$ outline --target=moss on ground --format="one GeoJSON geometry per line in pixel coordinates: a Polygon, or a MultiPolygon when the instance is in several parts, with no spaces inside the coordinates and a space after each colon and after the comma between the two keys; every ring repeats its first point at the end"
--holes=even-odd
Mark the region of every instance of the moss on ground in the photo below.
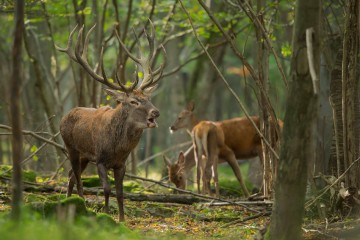
{"type": "MultiPolygon", "coordinates": [[[[36,179],[37,175],[34,171],[28,170],[22,170],[22,175],[23,181],[32,182],[36,182],[36,179]]],[[[0,176],[8,178],[12,178],[12,166],[8,165],[0,165],[0,176]]]]}

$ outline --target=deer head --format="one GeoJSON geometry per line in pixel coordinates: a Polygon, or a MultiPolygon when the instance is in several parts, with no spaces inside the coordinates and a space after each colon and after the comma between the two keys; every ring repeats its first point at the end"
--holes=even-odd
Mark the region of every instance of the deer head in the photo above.
{"type": "Polygon", "coordinates": [[[165,155],[164,157],[164,161],[168,169],[169,179],[171,182],[175,184],[177,188],[182,189],[186,189],[186,183],[185,164],[185,157],[183,152],[181,151],[179,154],[177,161],[173,164],[170,161],[165,155]]]}
{"type": "Polygon", "coordinates": [[[177,117],[173,124],[170,127],[170,132],[173,132],[183,128],[189,129],[187,130],[191,131],[193,127],[194,126],[195,126],[198,121],[197,120],[193,113],[194,109],[194,101],[193,103],[192,101],[188,103],[185,109],[180,112],[177,117]]]}

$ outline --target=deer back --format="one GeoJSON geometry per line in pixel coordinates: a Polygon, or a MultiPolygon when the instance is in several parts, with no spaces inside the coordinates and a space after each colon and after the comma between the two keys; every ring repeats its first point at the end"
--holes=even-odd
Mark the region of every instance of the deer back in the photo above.
{"type": "MultiPolygon", "coordinates": [[[[258,135],[256,130],[250,121],[250,120],[245,117],[235,118],[218,122],[217,124],[223,131],[225,139],[225,143],[228,147],[232,149],[235,154],[236,158],[240,159],[243,158],[249,158],[257,156],[259,148],[261,150],[261,140],[259,135],[258,135]]],[[[255,123],[259,129],[259,117],[253,115],[252,119],[255,123]]]]}

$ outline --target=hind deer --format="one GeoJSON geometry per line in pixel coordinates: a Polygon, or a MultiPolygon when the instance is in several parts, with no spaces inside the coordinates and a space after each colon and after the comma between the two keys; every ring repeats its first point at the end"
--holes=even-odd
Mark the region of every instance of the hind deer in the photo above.
{"type": "MultiPolygon", "coordinates": [[[[224,135],[224,143],[219,151],[219,163],[226,162],[230,165],[243,190],[245,195],[249,197],[249,193],[245,185],[238,165],[236,159],[245,159],[258,156],[261,158],[262,149],[261,140],[256,130],[250,121],[250,120],[245,117],[237,118],[215,122],[214,123],[217,127],[221,129],[224,135]]],[[[175,164],[172,164],[168,161],[165,162],[168,168],[170,181],[171,181],[179,188],[186,188],[186,175],[191,168],[195,166],[195,158],[189,149],[184,156],[184,160],[180,161],[180,157],[175,164]],[[177,180],[181,178],[181,182],[177,180]]],[[[201,121],[194,115],[194,105],[192,101],[187,107],[178,114],[177,118],[170,127],[170,131],[173,132],[181,129],[185,129],[191,132],[195,126],[197,126],[201,121]]],[[[255,116],[250,117],[255,123],[258,128],[260,127],[259,117],[255,116]]],[[[281,120],[278,120],[278,124],[281,130],[283,124],[281,120]]],[[[276,140],[280,139],[278,134],[278,136],[276,140]]]]}
{"type": "Polygon", "coordinates": [[[199,194],[200,192],[200,178],[202,182],[202,193],[211,195],[210,184],[212,178],[213,178],[215,187],[216,197],[219,197],[219,188],[217,166],[220,149],[224,147],[224,135],[222,131],[214,122],[206,121],[201,121],[193,128],[192,133],[192,138],[193,142],[194,152],[195,161],[197,169],[197,184],[199,194]]]}
{"type": "MultiPolygon", "coordinates": [[[[116,195],[119,211],[119,221],[124,221],[123,186],[123,181],[126,167],[125,163],[129,154],[135,147],[139,141],[144,129],[157,127],[156,119],[160,115],[159,110],[154,107],[150,100],[150,95],[161,78],[166,60],[166,52],[161,45],[164,56],[164,62],[153,72],[152,67],[156,51],[154,45],[155,40],[154,33],[154,27],[150,20],[151,31],[149,35],[144,29],[149,46],[149,56],[145,57],[140,53],[139,59],[130,53],[116,32],[119,43],[130,58],[142,68],[143,76],[142,82],[138,85],[139,80],[137,76],[130,86],[125,86],[115,74],[117,84],[110,82],[106,76],[103,64],[101,64],[102,76],[97,74],[88,63],[86,56],[90,34],[95,26],[86,35],[84,48],[81,53],[83,26],[79,31],[74,53],[72,46],[72,37],[77,27],[70,33],[66,49],[57,47],[60,52],[65,52],[71,59],[77,63],[95,80],[110,88],[104,90],[118,102],[115,108],[110,107],[92,108],[76,107],[62,118],[60,126],[60,131],[69,155],[72,168],[69,172],[69,179],[67,191],[67,196],[71,196],[75,182],[78,195],[83,198],[83,186],[81,180],[81,174],[89,162],[95,162],[100,179],[103,186],[105,202],[105,211],[109,212],[109,197],[111,190],[107,175],[108,169],[113,169],[116,191],[116,195]]],[[[99,57],[101,62],[104,49],[99,57]]]]}

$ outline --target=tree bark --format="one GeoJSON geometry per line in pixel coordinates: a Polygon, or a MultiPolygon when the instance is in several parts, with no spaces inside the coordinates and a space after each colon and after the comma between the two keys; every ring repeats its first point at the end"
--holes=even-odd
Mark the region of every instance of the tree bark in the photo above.
{"type": "Polygon", "coordinates": [[[20,99],[20,92],[22,80],[21,72],[22,64],[22,43],[24,28],[24,1],[18,0],[15,6],[15,23],[14,38],[12,50],[12,76],[10,86],[10,94],[11,98],[10,102],[11,112],[11,120],[13,129],[12,142],[13,169],[12,196],[12,210],[11,215],[13,220],[19,221],[21,216],[22,194],[23,187],[22,182],[21,166],[22,154],[22,144],[23,140],[21,131],[22,127],[21,114],[20,99]]]}
{"type": "Polygon", "coordinates": [[[302,239],[301,229],[302,219],[304,212],[304,206],[307,178],[307,160],[314,158],[315,145],[314,141],[315,137],[313,128],[315,124],[318,105],[318,100],[317,96],[314,92],[313,82],[310,73],[310,65],[308,61],[306,38],[306,30],[312,27],[314,31],[311,36],[313,49],[313,64],[316,76],[319,76],[320,60],[319,48],[320,42],[320,1],[306,0],[297,0],[296,4],[295,23],[293,39],[293,46],[291,66],[291,72],[292,78],[289,96],[287,100],[281,151],[275,190],[275,203],[271,219],[271,223],[267,238],[279,240],[286,239],[302,239]]]}
{"type": "MultiPolygon", "coordinates": [[[[346,15],[343,45],[342,77],[342,110],[343,132],[343,141],[344,163],[345,169],[358,158],[359,152],[359,136],[358,125],[359,120],[358,87],[359,78],[358,53],[359,53],[360,5],[357,0],[346,1],[346,15]]],[[[346,185],[360,188],[359,174],[360,170],[360,165],[355,165],[346,177],[346,185]]]]}

